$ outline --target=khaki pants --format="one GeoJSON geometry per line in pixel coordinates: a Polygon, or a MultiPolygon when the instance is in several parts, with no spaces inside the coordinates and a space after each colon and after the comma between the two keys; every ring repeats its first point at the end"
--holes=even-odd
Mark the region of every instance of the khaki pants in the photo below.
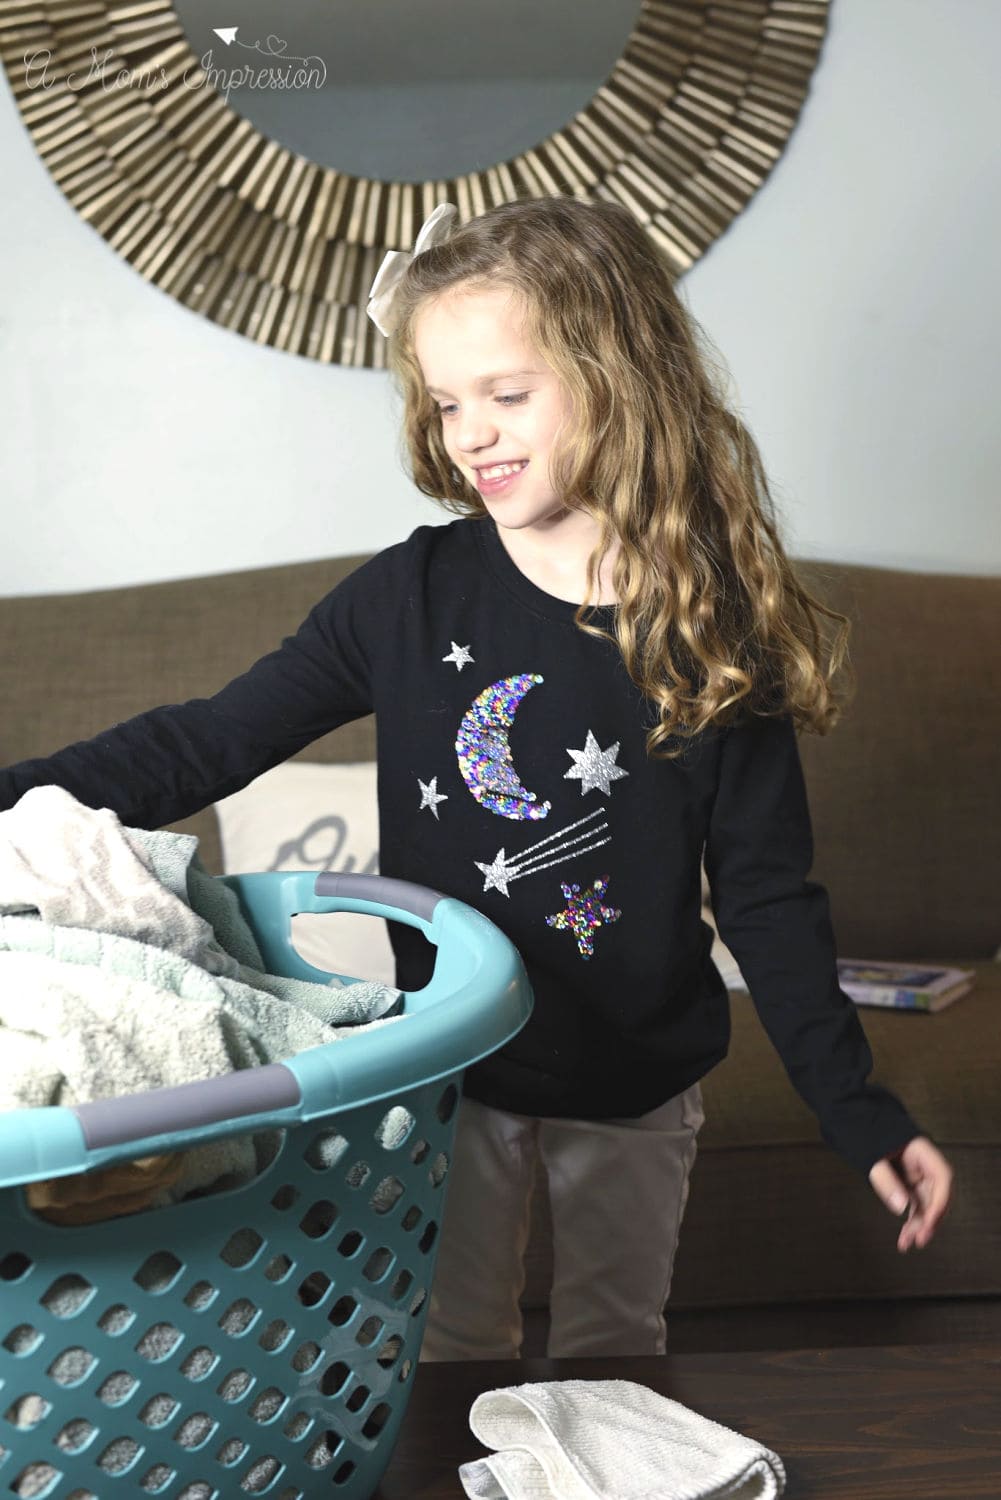
{"type": "Polygon", "coordinates": [[[664,1353],[666,1346],[665,1308],[699,1129],[704,1121],[699,1083],[639,1118],[596,1121],[530,1117],[504,1112],[465,1098],[461,1103],[421,1360],[518,1358],[523,1334],[519,1299],[525,1282],[523,1261],[529,1230],[530,1201],[537,1162],[547,1174],[553,1221],[554,1274],[548,1358],[664,1353]]]}

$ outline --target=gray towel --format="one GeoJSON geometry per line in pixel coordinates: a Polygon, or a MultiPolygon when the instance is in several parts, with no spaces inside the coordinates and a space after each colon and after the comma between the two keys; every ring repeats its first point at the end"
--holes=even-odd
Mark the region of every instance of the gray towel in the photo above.
{"type": "MultiPolygon", "coordinates": [[[[329,986],[264,974],[259,950],[232,890],[203,871],[193,836],[125,828],[112,811],[87,809],[61,787],[33,788],[0,817],[0,1109],[79,1102],[178,1084],[276,1061],[357,1031],[360,1023],[387,1025],[400,991],[377,983],[329,986]]],[[[233,1185],[260,1170],[262,1141],[244,1135],[209,1144],[189,1154],[185,1172],[169,1193],[171,1201],[213,1184],[233,1185]]]]}

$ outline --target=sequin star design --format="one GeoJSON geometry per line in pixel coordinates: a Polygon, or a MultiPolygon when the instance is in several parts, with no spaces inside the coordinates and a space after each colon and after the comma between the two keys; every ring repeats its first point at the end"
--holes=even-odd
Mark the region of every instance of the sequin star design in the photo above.
{"type": "Polygon", "coordinates": [[[427,784],[417,777],[422,799],[418,810],[431,809],[437,821],[439,817],[437,803],[448,799],[448,794],[437,794],[437,777],[435,776],[427,784]]]}
{"type": "Polygon", "coordinates": [[[451,640],[452,652],[442,658],[442,662],[453,662],[460,673],[465,665],[474,663],[474,659],[470,652],[469,646],[461,646],[451,640]]]}
{"type": "Polygon", "coordinates": [[[585,746],[583,750],[567,747],[567,752],[577,763],[565,773],[564,779],[579,779],[581,783],[581,795],[600,789],[605,796],[610,795],[610,785],[612,781],[628,776],[629,772],[614,763],[619,750],[619,742],[615,742],[606,750],[601,750],[592,731],[588,730],[585,746]]]}
{"type": "Polygon", "coordinates": [[[596,928],[613,923],[621,916],[621,911],[606,905],[601,900],[608,888],[609,876],[596,878],[593,885],[582,894],[578,884],[561,883],[561,890],[568,904],[562,911],[546,917],[546,925],[561,930],[569,929],[574,932],[580,954],[587,961],[594,953],[593,934],[596,928]]]}

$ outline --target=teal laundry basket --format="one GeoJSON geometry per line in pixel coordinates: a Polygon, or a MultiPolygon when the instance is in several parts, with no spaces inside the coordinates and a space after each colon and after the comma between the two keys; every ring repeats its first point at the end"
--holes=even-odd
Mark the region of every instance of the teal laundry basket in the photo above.
{"type": "Polygon", "coordinates": [[[280,873],[223,877],[239,896],[270,971],[304,979],[322,977],[291,948],[291,917],[300,912],[363,912],[415,926],[437,947],[433,977],[423,990],[405,994],[399,1019],[272,1064],[193,1084],[77,1106],[13,1111],[0,1115],[0,1495],[96,1500],[154,1495],[176,1500],[237,1500],[248,1494],[280,1500],[369,1500],[388,1463],[413,1383],[429,1301],[463,1070],[512,1038],[528,1018],[533,999],[521,960],[511,942],[474,908],[425,888],[380,877],[280,873]],[[252,1131],[281,1131],[279,1152],[264,1173],[239,1188],[89,1225],[56,1227],[27,1209],[22,1186],[252,1131]]]}

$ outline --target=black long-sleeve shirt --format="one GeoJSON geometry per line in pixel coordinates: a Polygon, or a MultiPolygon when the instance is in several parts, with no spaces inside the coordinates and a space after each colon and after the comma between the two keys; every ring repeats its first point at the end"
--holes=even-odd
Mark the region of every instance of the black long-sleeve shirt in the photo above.
{"type": "MultiPolygon", "coordinates": [[[[700,860],[704,854],[719,931],[740,965],[755,1006],[796,1090],[815,1113],[824,1139],[861,1173],[921,1132],[894,1094],[867,1081],[873,1060],[854,1005],[839,987],[827,892],[807,878],[813,859],[811,824],[792,717],[759,717],[698,735],[678,761],[652,760],[644,747],[654,709],[633,684],[613,643],[588,636],[574,624],[575,605],[543,592],[520,573],[489,518],[419,528],[357,569],[315,606],[296,633],[213,696],[152,710],[45,759],[26,761],[0,773],[0,807],[36,784],[60,783],[86,805],[111,807],[126,824],[154,829],[226,797],[343,722],[376,713],[381,873],[436,888],[479,909],[508,934],[521,953],[535,994],[535,1011],[520,1035],[465,1075],[468,1096],[517,1113],[592,1118],[642,1115],[702,1077],[726,1055],[730,1028],[727,990],[710,957],[712,934],[700,913],[700,860]]],[[[416,990],[430,978],[434,952],[415,929],[390,923],[399,987],[416,990]]],[[[594,617],[611,629],[613,605],[594,617]]]]}

